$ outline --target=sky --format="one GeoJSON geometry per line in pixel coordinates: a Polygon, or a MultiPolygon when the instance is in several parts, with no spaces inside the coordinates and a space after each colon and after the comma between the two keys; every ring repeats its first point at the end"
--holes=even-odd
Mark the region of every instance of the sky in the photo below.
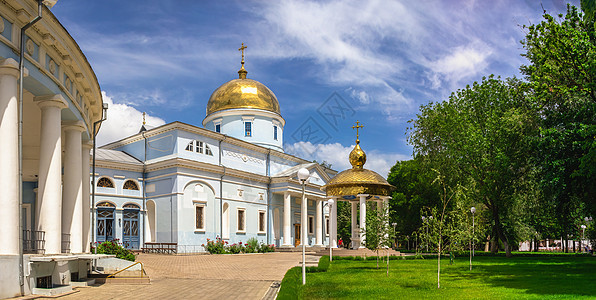
{"type": "MultiPolygon", "coordinates": [[[[207,101],[214,90],[227,81],[238,78],[241,57],[238,49],[244,42],[248,77],[267,85],[277,96],[285,122],[284,147],[286,152],[309,160],[326,161],[339,171],[349,168],[348,155],[355,144],[355,131],[351,127],[358,121],[365,126],[360,131],[361,146],[367,154],[366,167],[385,176],[396,161],[412,159],[412,148],[407,142],[408,121],[414,119],[421,105],[446,100],[451,93],[491,74],[507,77],[520,76],[519,66],[528,62],[521,55],[524,51],[521,41],[528,30],[523,27],[542,21],[543,9],[553,16],[565,12],[567,2],[556,0],[417,0],[370,0],[317,1],[303,0],[253,1],[137,0],[59,0],[51,10],[77,42],[97,75],[104,101],[109,104],[108,120],[103,124],[98,137],[99,145],[137,133],[142,123],[142,112],[147,112],[147,124],[155,126],[178,121],[202,127],[207,101]]],[[[569,2],[579,7],[579,0],[569,2]]]]}

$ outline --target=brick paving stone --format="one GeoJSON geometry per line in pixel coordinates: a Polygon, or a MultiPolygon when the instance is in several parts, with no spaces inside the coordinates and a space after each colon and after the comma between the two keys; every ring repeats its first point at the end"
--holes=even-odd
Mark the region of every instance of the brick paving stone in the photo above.
{"type": "Polygon", "coordinates": [[[151,285],[127,285],[105,284],[91,287],[79,288],[79,292],[61,297],[61,299],[138,299],[142,300],[161,299],[263,299],[273,282],[280,282],[288,269],[301,263],[301,254],[297,252],[281,253],[222,255],[182,255],[140,254],[136,260],[142,262],[148,275],[151,279],[151,285]]]}

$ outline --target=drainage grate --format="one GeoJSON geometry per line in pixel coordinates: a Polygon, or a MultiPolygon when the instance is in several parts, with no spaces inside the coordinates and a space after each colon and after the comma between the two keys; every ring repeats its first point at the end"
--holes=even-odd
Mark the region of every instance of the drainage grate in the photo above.
{"type": "Polygon", "coordinates": [[[79,280],[79,272],[71,272],[71,281],[73,281],[78,282],[79,280]]]}
{"type": "Polygon", "coordinates": [[[47,276],[43,277],[37,277],[36,280],[36,287],[39,288],[43,288],[48,289],[52,288],[52,277],[50,276],[47,276]]]}

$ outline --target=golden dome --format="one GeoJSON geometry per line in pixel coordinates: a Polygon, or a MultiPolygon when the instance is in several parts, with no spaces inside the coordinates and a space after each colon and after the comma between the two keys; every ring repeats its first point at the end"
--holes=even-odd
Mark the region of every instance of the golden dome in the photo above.
{"type": "Polygon", "coordinates": [[[244,78],[239,78],[227,82],[214,91],[209,100],[207,106],[207,115],[211,114],[218,111],[230,109],[246,108],[267,110],[275,113],[280,114],[280,109],[278,100],[272,91],[260,82],[250,79],[244,78]]]}
{"type": "Polygon", "coordinates": [[[362,169],[364,164],[366,163],[366,155],[359,145],[359,141],[357,139],[357,143],[353,150],[350,152],[349,157],[350,164],[351,164],[353,168],[362,169]]]}
{"type": "Polygon", "coordinates": [[[328,182],[321,190],[326,191],[327,196],[340,196],[364,194],[377,195],[390,195],[394,187],[387,182],[381,175],[373,171],[362,168],[352,168],[339,173],[328,182]]]}
{"type": "MultiPolygon", "coordinates": [[[[375,172],[370,170],[364,169],[363,166],[366,162],[366,155],[359,145],[359,135],[357,130],[357,136],[356,145],[349,155],[349,160],[352,168],[341,172],[334,177],[324,186],[321,189],[326,192],[327,196],[342,196],[364,194],[377,195],[381,195],[385,196],[390,194],[395,188],[386,181],[382,176],[375,172]]],[[[357,125],[352,128],[356,129],[363,127],[357,121],[357,125]]]]}
{"type": "Polygon", "coordinates": [[[273,92],[260,82],[246,78],[248,72],[244,67],[244,51],[247,47],[242,42],[242,46],[237,50],[242,51],[241,69],[238,72],[239,78],[227,82],[214,91],[209,100],[207,106],[207,115],[222,110],[243,108],[254,109],[260,109],[269,111],[280,114],[279,102],[273,92]]]}

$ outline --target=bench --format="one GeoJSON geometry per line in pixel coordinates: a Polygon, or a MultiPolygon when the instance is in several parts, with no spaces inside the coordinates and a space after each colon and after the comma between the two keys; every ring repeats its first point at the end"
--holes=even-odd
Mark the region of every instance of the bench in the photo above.
{"type": "Polygon", "coordinates": [[[143,248],[141,248],[142,252],[145,253],[159,253],[172,254],[177,253],[177,243],[164,243],[148,242],[146,243],[145,243],[143,248]]]}

